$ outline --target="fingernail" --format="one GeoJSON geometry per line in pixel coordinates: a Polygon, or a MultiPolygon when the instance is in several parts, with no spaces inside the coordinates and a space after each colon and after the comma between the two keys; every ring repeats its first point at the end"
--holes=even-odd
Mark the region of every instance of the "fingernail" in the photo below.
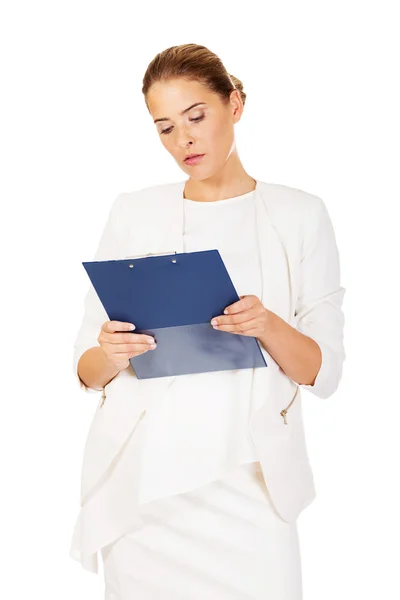
{"type": "Polygon", "coordinates": [[[129,324],[129,330],[134,330],[136,328],[134,324],[129,324]]]}

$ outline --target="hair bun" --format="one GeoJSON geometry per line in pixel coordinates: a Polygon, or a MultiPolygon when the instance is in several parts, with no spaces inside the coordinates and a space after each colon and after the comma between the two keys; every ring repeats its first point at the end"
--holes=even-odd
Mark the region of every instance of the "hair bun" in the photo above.
{"type": "Polygon", "coordinates": [[[245,104],[246,96],[245,92],[243,90],[243,83],[238,78],[231,74],[229,74],[230,77],[235,87],[240,93],[242,99],[243,105],[245,104]]]}

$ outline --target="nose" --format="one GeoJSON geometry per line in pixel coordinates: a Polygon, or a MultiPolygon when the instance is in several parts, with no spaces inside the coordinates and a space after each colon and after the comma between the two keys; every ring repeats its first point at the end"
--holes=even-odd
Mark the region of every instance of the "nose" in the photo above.
{"type": "Polygon", "coordinates": [[[192,146],[194,143],[194,138],[184,126],[177,131],[177,143],[180,148],[185,149],[188,147],[192,146]]]}

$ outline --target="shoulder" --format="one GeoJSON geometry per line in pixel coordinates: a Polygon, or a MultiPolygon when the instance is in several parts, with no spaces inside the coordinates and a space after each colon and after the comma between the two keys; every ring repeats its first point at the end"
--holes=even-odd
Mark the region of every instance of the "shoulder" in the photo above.
{"type": "Polygon", "coordinates": [[[277,214],[281,213],[287,217],[289,211],[292,216],[297,215],[301,217],[302,214],[310,214],[314,212],[325,208],[325,204],[321,197],[301,189],[282,184],[259,181],[262,194],[270,210],[277,214]]]}
{"type": "Polygon", "coordinates": [[[260,182],[260,188],[267,211],[274,225],[287,244],[298,248],[310,240],[314,243],[316,239],[321,239],[333,233],[333,227],[328,210],[322,198],[305,190],[275,183],[260,182]]]}

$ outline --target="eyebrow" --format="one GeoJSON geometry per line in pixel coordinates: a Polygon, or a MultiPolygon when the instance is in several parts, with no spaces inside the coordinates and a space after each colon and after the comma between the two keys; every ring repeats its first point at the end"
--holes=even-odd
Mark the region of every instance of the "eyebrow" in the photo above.
{"type": "MultiPolygon", "coordinates": [[[[182,116],[187,112],[196,106],[206,104],[205,102],[198,102],[194,104],[183,110],[180,114],[182,116]]],[[[155,123],[162,121],[166,121],[170,119],[166,117],[165,118],[161,118],[154,120],[154,124],[155,123]]]]}

